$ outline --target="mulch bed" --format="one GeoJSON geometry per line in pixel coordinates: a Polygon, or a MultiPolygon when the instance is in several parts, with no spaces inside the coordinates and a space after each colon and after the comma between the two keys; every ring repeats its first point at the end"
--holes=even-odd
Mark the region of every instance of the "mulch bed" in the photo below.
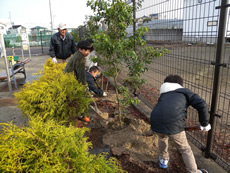
{"type": "MultiPolygon", "coordinates": [[[[124,153],[120,155],[116,155],[116,154],[112,152],[112,156],[117,158],[120,162],[122,166],[122,168],[128,172],[133,173],[144,173],[142,172],[149,173],[157,172],[161,173],[165,172],[176,173],[180,172],[181,173],[186,172],[184,164],[181,156],[178,151],[170,154],[170,160],[168,169],[163,169],[159,168],[159,166],[158,162],[150,161],[140,162],[135,160],[131,157],[129,153],[124,153]]],[[[93,148],[102,148],[106,146],[103,143],[103,136],[106,132],[107,128],[109,128],[109,126],[107,127],[91,128],[91,131],[86,134],[89,138],[89,141],[91,141],[93,145],[93,148]]],[[[96,103],[101,112],[108,112],[109,117],[114,117],[114,112],[116,109],[115,105],[109,101],[105,101],[98,99],[97,99],[96,103]]],[[[132,106],[128,106],[127,110],[131,116],[128,117],[131,118],[141,119],[148,123],[148,118],[143,115],[135,108],[132,106]]],[[[148,101],[153,101],[153,103],[156,103],[158,98],[157,95],[158,91],[153,89],[150,91],[145,89],[148,87],[144,87],[143,89],[142,87],[142,95],[144,96],[148,96],[146,99],[150,100],[148,101]],[[151,96],[155,95],[154,96],[154,101],[151,96]],[[144,93],[145,90],[148,93],[144,93]]],[[[109,84],[108,89],[109,87],[108,92],[109,92],[114,89],[109,84]]]]}
{"type": "MultiPolygon", "coordinates": [[[[117,158],[120,162],[122,166],[123,169],[131,173],[144,173],[142,172],[149,173],[153,173],[155,172],[162,173],[166,172],[171,173],[184,173],[186,172],[181,155],[180,155],[178,151],[177,153],[172,153],[170,156],[170,161],[168,169],[163,169],[159,168],[159,164],[157,162],[151,161],[147,161],[143,163],[136,161],[130,157],[129,153],[125,153],[121,155],[112,155],[112,156],[117,158]]],[[[103,148],[104,146],[102,138],[106,130],[106,129],[102,127],[100,128],[92,128],[90,132],[86,134],[89,138],[89,141],[91,141],[93,145],[93,148],[103,148]]],[[[137,118],[142,119],[147,122],[147,118],[144,116],[136,109],[132,106],[129,106],[128,109],[132,114],[133,118],[137,118]]],[[[103,110],[103,106],[101,101],[98,108],[103,110]]],[[[105,104],[104,106],[106,107],[109,105],[105,104]]],[[[111,108],[112,112],[115,109],[111,108]]]]}
{"type": "MultiPolygon", "coordinates": [[[[148,161],[140,162],[135,160],[131,157],[129,153],[125,153],[118,155],[115,154],[111,151],[113,157],[115,157],[121,162],[122,168],[128,172],[133,173],[150,173],[157,172],[161,173],[166,172],[175,173],[179,172],[181,173],[186,172],[184,164],[179,152],[174,153],[170,154],[170,160],[168,169],[160,169],[158,163],[153,161],[148,161]]],[[[87,132],[86,135],[89,139],[88,140],[92,142],[93,148],[99,148],[108,147],[103,144],[103,135],[105,134],[109,127],[94,127],[90,125],[94,122],[87,123],[80,120],[79,121],[76,117],[75,121],[77,127],[89,127],[91,128],[90,132],[87,132]]],[[[116,110],[115,104],[109,101],[104,101],[97,98],[97,105],[99,109],[103,112],[107,112],[110,118],[112,118],[115,116],[114,113],[116,110]]],[[[143,87],[141,90],[141,95],[151,102],[155,104],[158,98],[157,93],[158,91],[153,89],[151,90],[147,87],[143,87]]],[[[144,120],[144,122],[148,123],[148,119],[143,115],[135,108],[132,106],[127,107],[127,112],[129,112],[129,118],[140,119],[144,120]]],[[[6,98],[9,100],[2,99],[2,103],[1,106],[6,106],[12,104],[16,104],[15,98],[6,98]]],[[[6,85],[0,87],[1,92],[7,92],[8,88],[6,83],[6,85]]],[[[110,85],[107,86],[109,92],[113,90],[113,87],[110,85]]],[[[107,82],[106,79],[103,84],[106,86],[107,82]]],[[[18,90],[23,86],[18,85],[18,90]]],[[[127,118],[126,121],[130,121],[127,118]]],[[[19,82],[21,81],[16,81],[19,82]]]]}

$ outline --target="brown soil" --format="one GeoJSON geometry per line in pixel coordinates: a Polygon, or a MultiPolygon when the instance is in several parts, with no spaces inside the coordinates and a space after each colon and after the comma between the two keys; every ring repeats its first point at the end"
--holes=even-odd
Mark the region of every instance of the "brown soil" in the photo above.
{"type": "Polygon", "coordinates": [[[0,99],[0,107],[9,106],[16,105],[17,104],[17,100],[14,98],[3,98],[5,99],[0,99]]]}
{"type": "MultiPolygon", "coordinates": [[[[8,97],[1,98],[1,95],[0,98],[0,107],[10,106],[14,106],[17,105],[17,101],[16,98],[11,95],[11,97],[8,93],[8,97]]],[[[12,91],[15,92],[20,91],[20,90],[23,86],[24,85],[20,85],[20,83],[23,79],[24,78],[20,78],[16,80],[17,82],[17,88],[14,87],[14,85],[12,85],[12,91]]],[[[7,82],[3,83],[5,84],[0,85],[0,93],[7,93],[9,90],[7,82]]]]}
{"type": "MultiPolygon", "coordinates": [[[[124,111],[126,114],[124,121],[125,122],[124,126],[120,129],[116,108],[116,98],[114,90],[110,89],[112,88],[109,84],[108,89],[108,96],[106,97],[95,98],[98,107],[103,114],[108,114],[108,119],[104,120],[98,117],[89,123],[87,123],[77,120],[77,126],[82,127],[87,126],[91,128],[90,132],[86,133],[93,145],[93,148],[98,148],[109,147],[111,151],[112,156],[117,158],[120,162],[124,170],[131,173],[154,173],[156,172],[161,173],[166,172],[171,173],[175,173],[179,172],[181,173],[186,172],[184,164],[182,159],[179,153],[171,143],[169,150],[170,156],[170,160],[168,169],[163,169],[159,168],[158,161],[158,149],[157,136],[155,135],[148,137],[141,135],[146,132],[150,129],[150,127],[147,118],[144,116],[137,110],[134,107],[130,106],[124,111]],[[107,121],[107,123],[100,123],[104,121],[107,121]],[[100,124],[107,124],[106,126],[100,124]]],[[[0,98],[0,106],[8,106],[17,104],[15,97],[8,97],[6,98],[0,98]]],[[[7,85],[5,85],[0,87],[0,92],[5,92],[8,90],[7,85]]],[[[142,90],[142,95],[148,96],[148,93],[144,93],[145,89],[142,90]]],[[[19,85],[18,90],[23,86],[19,85]]]]}
{"type": "MultiPolygon", "coordinates": [[[[24,86],[20,84],[23,80],[23,78],[19,78],[17,79],[16,80],[17,84],[17,88],[14,87],[14,83],[12,83],[12,90],[13,92],[21,90],[19,89],[23,87],[24,86]]],[[[8,92],[9,90],[7,80],[1,81],[0,79],[0,82],[4,82],[4,83],[0,85],[0,92],[8,92]]]]}
{"type": "Polygon", "coordinates": [[[108,120],[100,120],[103,118],[98,118],[97,121],[106,121],[107,123],[102,124],[108,124],[104,127],[100,126],[96,128],[92,128],[90,133],[87,134],[87,135],[92,143],[94,148],[101,148],[107,146],[109,146],[111,150],[112,156],[117,158],[120,162],[124,170],[125,170],[131,173],[137,173],[168,172],[173,173],[179,172],[181,173],[186,172],[181,155],[179,153],[171,142],[170,143],[169,154],[170,152],[170,160],[168,169],[163,169],[159,168],[158,159],[158,140],[156,135],[148,137],[141,135],[150,130],[150,126],[146,117],[144,116],[137,110],[134,107],[130,106],[125,110],[126,113],[122,129],[118,120],[118,116],[116,110],[116,100],[115,93],[112,89],[108,91],[108,96],[106,97],[95,98],[98,107],[103,114],[106,113],[108,114],[108,120]]]}

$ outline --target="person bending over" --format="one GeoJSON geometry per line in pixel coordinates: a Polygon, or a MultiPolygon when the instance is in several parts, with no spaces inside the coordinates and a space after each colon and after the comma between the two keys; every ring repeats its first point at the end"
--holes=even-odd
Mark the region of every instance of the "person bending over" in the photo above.
{"type": "Polygon", "coordinates": [[[176,75],[170,75],[165,78],[164,82],[160,88],[160,96],[157,104],[152,111],[150,119],[151,125],[151,130],[157,134],[158,138],[159,152],[159,164],[160,168],[167,168],[169,160],[168,145],[168,138],[175,142],[176,146],[181,154],[186,167],[187,172],[192,173],[197,173],[208,172],[205,170],[198,170],[196,162],[193,153],[189,144],[186,137],[185,128],[185,120],[187,116],[187,110],[190,105],[198,111],[200,125],[200,129],[204,131],[208,131],[212,128],[209,123],[209,119],[208,106],[204,100],[199,96],[187,88],[183,88],[183,80],[180,76],[176,75]]]}
{"type": "Polygon", "coordinates": [[[101,96],[107,96],[107,94],[102,90],[100,89],[102,88],[98,87],[98,85],[96,81],[96,77],[100,75],[100,72],[98,67],[97,66],[93,66],[88,70],[90,71],[86,71],[86,80],[88,84],[89,90],[90,91],[94,92],[96,95],[101,96]]]}

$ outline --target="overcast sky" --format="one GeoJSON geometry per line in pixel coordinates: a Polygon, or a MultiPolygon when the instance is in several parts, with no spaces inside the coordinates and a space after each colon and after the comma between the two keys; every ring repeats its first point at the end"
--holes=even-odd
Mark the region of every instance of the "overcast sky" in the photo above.
{"type": "MultiPolygon", "coordinates": [[[[30,28],[36,26],[41,26],[46,27],[50,29],[51,27],[50,23],[51,19],[50,15],[49,0],[0,0],[0,22],[6,23],[10,24],[10,15],[11,17],[11,21],[16,25],[22,25],[30,28]]],[[[86,6],[87,0],[51,0],[51,8],[53,19],[53,24],[55,29],[61,21],[69,25],[66,27],[72,27],[76,28],[80,25],[82,25],[85,20],[85,15],[92,15],[93,13],[90,8],[86,6]]]]}
{"type": "MultiPolygon", "coordinates": [[[[48,27],[46,28],[51,29],[51,25],[50,23],[51,19],[50,14],[49,0],[0,0],[0,22],[6,23],[10,27],[10,17],[12,22],[16,25],[22,25],[28,28],[39,26],[48,27]]],[[[67,24],[67,27],[72,28],[76,28],[80,25],[83,25],[85,20],[85,16],[93,14],[92,10],[86,6],[87,0],[51,0],[51,8],[53,19],[53,28],[56,29],[59,23],[63,22],[67,24]]],[[[178,8],[183,5],[183,0],[176,0],[172,1],[162,0],[145,0],[142,4],[143,10],[137,12],[137,18],[144,16],[148,16],[150,14],[158,13],[162,13],[165,11],[175,11],[172,9],[178,8]]],[[[161,16],[161,18],[167,18],[171,17],[176,18],[180,18],[181,14],[177,12],[173,12],[173,14],[166,13],[169,15],[161,16]]]]}

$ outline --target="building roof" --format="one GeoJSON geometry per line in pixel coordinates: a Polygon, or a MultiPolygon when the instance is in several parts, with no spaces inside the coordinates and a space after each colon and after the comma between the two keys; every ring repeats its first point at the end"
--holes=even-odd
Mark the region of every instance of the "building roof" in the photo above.
{"type": "Polygon", "coordinates": [[[0,23],[2,25],[7,26],[7,25],[1,22],[0,23]]]}
{"type": "Polygon", "coordinates": [[[47,29],[47,28],[39,26],[35,26],[37,27],[30,28],[31,30],[38,29],[47,29]]]}
{"type": "Polygon", "coordinates": [[[10,28],[8,29],[16,29],[20,27],[25,28],[27,28],[21,25],[14,25],[10,28]]]}

